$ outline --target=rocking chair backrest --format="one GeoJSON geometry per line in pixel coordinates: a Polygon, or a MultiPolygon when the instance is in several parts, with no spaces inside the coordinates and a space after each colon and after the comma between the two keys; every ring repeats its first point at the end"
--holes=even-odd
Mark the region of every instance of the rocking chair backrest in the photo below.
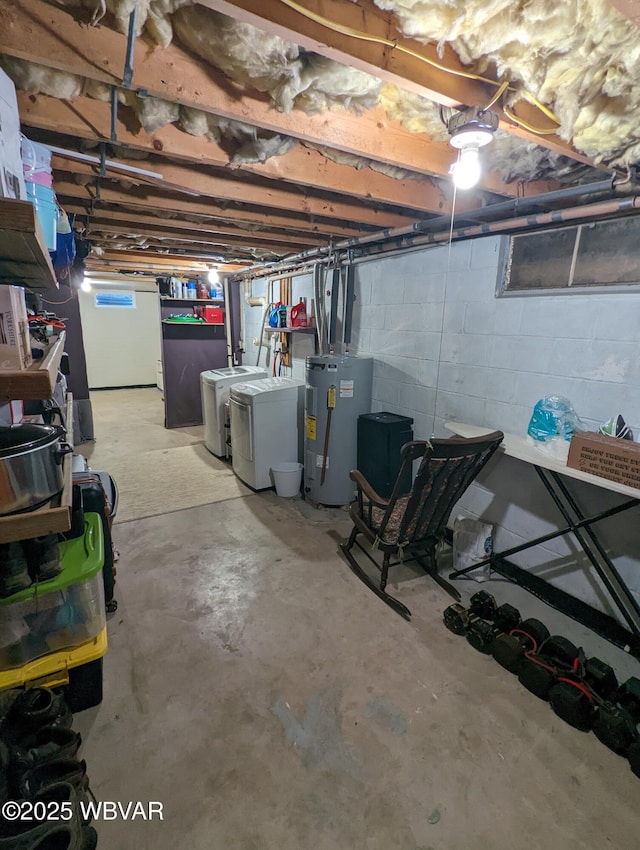
{"type": "Polygon", "coordinates": [[[387,524],[394,513],[403,510],[397,539],[400,546],[417,543],[422,540],[441,537],[453,507],[501,443],[504,435],[499,430],[481,437],[471,438],[434,439],[430,441],[412,441],[403,446],[401,467],[383,519],[379,529],[379,536],[383,535],[387,524]],[[421,461],[408,497],[402,493],[404,476],[419,457],[421,461]]]}

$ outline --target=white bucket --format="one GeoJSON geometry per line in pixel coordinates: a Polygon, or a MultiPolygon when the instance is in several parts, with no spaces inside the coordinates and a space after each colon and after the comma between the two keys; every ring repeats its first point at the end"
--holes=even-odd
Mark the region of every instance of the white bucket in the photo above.
{"type": "Polygon", "coordinates": [[[277,495],[281,497],[291,497],[299,495],[302,476],[302,464],[295,462],[283,462],[273,466],[271,470],[272,471],[277,495]]]}

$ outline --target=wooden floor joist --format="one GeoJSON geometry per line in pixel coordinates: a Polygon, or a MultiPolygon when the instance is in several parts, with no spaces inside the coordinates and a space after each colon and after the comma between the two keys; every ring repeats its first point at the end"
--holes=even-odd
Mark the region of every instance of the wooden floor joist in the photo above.
{"type": "MultiPolygon", "coordinates": [[[[450,208],[450,201],[434,181],[421,175],[416,175],[416,179],[394,179],[369,168],[359,169],[331,161],[315,150],[299,145],[281,156],[275,156],[262,163],[240,163],[237,170],[254,175],[314,189],[348,195],[356,199],[375,199],[380,202],[428,213],[444,213],[450,208]]],[[[61,131],[75,137],[95,141],[109,140],[112,111],[108,103],[88,98],[79,97],[70,102],[43,95],[30,95],[20,92],[18,99],[22,125],[52,131],[61,131]]],[[[225,168],[233,164],[232,158],[220,145],[205,138],[192,136],[169,124],[150,137],[141,129],[133,112],[121,106],[116,126],[117,144],[151,154],[162,154],[183,162],[225,168]]]]}
{"type": "Polygon", "coordinates": [[[70,180],[56,180],[56,194],[63,208],[73,206],[75,211],[88,212],[92,205],[97,215],[103,210],[109,212],[126,211],[146,215],[158,215],[168,221],[179,219],[231,224],[236,223],[240,229],[260,228],[277,229],[298,234],[308,233],[328,238],[335,236],[355,236],[372,229],[371,225],[358,227],[350,226],[338,220],[312,219],[300,214],[279,214],[254,208],[218,205],[206,199],[198,200],[172,196],[165,193],[148,191],[144,194],[132,191],[126,192],[102,186],[99,201],[95,197],[95,187],[79,185],[70,180]]]}
{"type": "MultiPolygon", "coordinates": [[[[137,232],[138,227],[142,228],[151,226],[167,234],[182,232],[205,236],[209,234],[221,236],[240,236],[244,233],[246,239],[258,238],[276,243],[281,242],[293,245],[313,245],[326,244],[328,240],[320,235],[275,231],[265,228],[256,229],[228,228],[210,223],[185,221],[184,219],[167,219],[156,216],[116,210],[101,209],[96,211],[90,218],[89,230],[100,229],[101,224],[117,224],[137,232]]],[[[82,206],[67,203],[65,212],[83,216],[88,215],[82,206]]]]}
{"type": "MultiPolygon", "coordinates": [[[[378,108],[361,116],[343,109],[332,112],[330,122],[324,114],[309,116],[297,109],[288,114],[274,110],[268,95],[254,91],[247,93],[233,91],[224,75],[202,62],[198,63],[175,43],[167,48],[151,52],[139,41],[134,60],[133,90],[140,88],[152,95],[265,129],[426,175],[433,174],[446,177],[454,155],[446,143],[432,141],[423,134],[412,134],[378,108]]],[[[43,5],[41,0],[6,0],[2,14],[8,24],[0,29],[0,52],[49,66],[109,85],[120,85],[127,38],[105,26],[89,27],[78,22],[64,9],[43,5]]],[[[487,175],[486,188],[510,195],[515,187],[507,187],[499,180],[487,175]]]]}
{"type": "MultiPolygon", "coordinates": [[[[383,79],[445,106],[485,106],[498,87],[470,78],[469,70],[448,45],[425,44],[400,35],[393,13],[382,11],[370,0],[347,2],[343,0],[301,0],[298,4],[311,13],[334,23],[336,27],[326,26],[296,11],[280,0],[199,0],[200,4],[279,36],[315,52],[383,79]],[[367,40],[355,38],[340,31],[341,26],[366,34],[367,40]],[[398,45],[406,47],[413,55],[397,50],[398,45]],[[375,43],[376,37],[387,41],[387,45],[375,43]],[[439,70],[444,66],[454,73],[439,70]],[[427,58],[426,62],[416,56],[427,58]]],[[[501,115],[500,128],[519,137],[584,163],[591,164],[590,160],[556,135],[539,135],[514,124],[502,114],[499,103],[491,107],[501,115]]],[[[515,111],[524,122],[536,127],[555,130],[557,125],[541,113],[535,106],[523,99],[519,101],[515,111]]]]}
{"type": "Polygon", "coordinates": [[[111,219],[99,216],[91,219],[87,227],[87,233],[100,232],[108,232],[124,234],[139,234],[145,236],[153,236],[166,239],[169,244],[173,241],[209,244],[214,242],[218,244],[251,244],[272,247],[279,250],[294,249],[298,246],[309,247],[313,245],[325,243],[316,239],[308,240],[302,238],[252,232],[233,231],[209,229],[195,226],[176,226],[169,223],[162,223],[157,219],[149,221],[146,216],[144,221],[140,220],[128,223],[119,219],[111,219]]]}
{"type": "Polygon", "coordinates": [[[225,257],[230,254],[248,257],[254,255],[267,257],[273,259],[278,259],[299,252],[299,246],[273,245],[262,243],[258,240],[244,241],[230,238],[212,238],[208,240],[196,241],[178,238],[169,239],[158,237],[153,233],[141,234],[131,237],[124,233],[116,237],[112,231],[117,228],[108,228],[106,232],[95,231],[88,236],[93,243],[105,249],[109,249],[117,245],[124,245],[131,250],[153,247],[157,249],[163,249],[173,256],[186,252],[196,255],[203,253],[215,253],[225,257]]]}
{"type": "MultiPolygon", "coordinates": [[[[287,187],[270,182],[259,182],[251,183],[234,178],[232,173],[218,174],[207,168],[193,169],[182,164],[156,163],[152,167],[157,167],[164,179],[152,182],[154,187],[169,191],[184,190],[185,196],[194,198],[209,197],[219,200],[234,201],[302,214],[331,217],[374,225],[380,228],[398,226],[411,223],[417,216],[408,210],[406,215],[386,209],[377,204],[357,204],[338,197],[323,196],[309,193],[297,187],[287,187]]],[[[95,179],[98,175],[98,169],[90,164],[74,161],[55,155],[52,159],[56,182],[62,175],[76,174],[95,179]]],[[[118,179],[125,183],[148,185],[151,181],[131,175],[120,175],[118,179]]],[[[140,160],[120,160],[125,164],[135,167],[141,167],[140,160]]],[[[112,172],[108,176],[113,179],[117,176],[112,172]]],[[[151,167],[147,162],[144,167],[151,167]]]]}
{"type": "Polygon", "coordinates": [[[138,250],[130,248],[124,250],[106,249],[100,257],[92,254],[86,259],[87,268],[94,269],[104,267],[111,271],[120,269],[127,270],[144,269],[152,266],[167,273],[173,269],[180,270],[188,268],[200,271],[207,271],[212,265],[219,266],[222,258],[215,253],[209,253],[203,252],[196,255],[184,253],[171,256],[156,250],[138,250]]]}
{"type": "MultiPolygon", "coordinates": [[[[399,122],[390,120],[380,107],[362,115],[344,110],[331,111],[329,121],[326,114],[309,116],[299,110],[285,113],[275,110],[268,95],[254,91],[237,91],[221,73],[184,50],[177,43],[150,53],[142,40],[136,43],[132,89],[141,89],[151,95],[275,132],[426,175],[447,176],[455,154],[445,142],[432,141],[424,134],[409,133],[399,122]]],[[[7,22],[0,30],[0,52],[38,63],[110,85],[121,85],[127,38],[105,26],[89,27],[76,21],[68,11],[34,0],[4,0],[5,7],[0,14],[7,22]]],[[[482,187],[506,195],[518,194],[518,186],[505,184],[497,175],[484,174],[482,187]]],[[[535,137],[536,142],[556,149],[558,144],[567,155],[586,161],[555,137],[535,137]]],[[[426,55],[438,56],[436,49],[413,42],[426,55]]],[[[461,68],[459,60],[448,50],[446,60],[461,68]]],[[[460,79],[443,75],[443,84],[460,79]]],[[[421,64],[421,81],[425,78],[427,66],[421,64]]],[[[382,66],[377,73],[383,78],[388,69],[382,66]]],[[[481,102],[488,100],[489,94],[484,88],[481,102]]],[[[416,87],[423,96],[426,90],[422,84],[416,87]]],[[[274,0],[266,7],[278,7],[278,0],[274,0]]],[[[532,187],[529,195],[543,190],[532,187]]],[[[202,5],[216,6],[215,0],[202,5]]],[[[412,81],[408,79],[406,87],[412,88],[412,81]]],[[[344,64],[358,65],[351,59],[344,64]]],[[[221,3],[226,8],[233,4],[221,3]]]]}

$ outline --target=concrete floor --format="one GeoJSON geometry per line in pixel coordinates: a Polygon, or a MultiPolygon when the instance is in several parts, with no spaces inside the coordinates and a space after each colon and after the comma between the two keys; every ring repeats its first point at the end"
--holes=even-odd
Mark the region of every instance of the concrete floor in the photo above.
{"type": "MultiPolygon", "coordinates": [[[[99,822],[100,847],[116,850],[517,850],[637,847],[639,784],[624,762],[594,739],[563,724],[547,706],[523,689],[514,677],[444,628],[440,615],[451,599],[427,578],[402,582],[396,594],[415,612],[411,624],[394,614],[354,577],[335,550],[350,526],[342,511],[317,511],[269,492],[117,525],[119,610],[109,623],[110,648],[105,660],[105,696],[101,706],[77,716],[92,786],[99,800],[163,802],[164,821],[99,822]]],[[[199,432],[157,431],[161,397],[152,390],[93,394],[97,438],[90,463],[108,469],[109,458],[148,445],[147,438],[169,447],[199,438],[199,432]]],[[[525,594],[518,600],[526,616],[537,615],[540,603],[525,594]]],[[[508,585],[490,583],[500,602],[514,596],[508,585]]]]}

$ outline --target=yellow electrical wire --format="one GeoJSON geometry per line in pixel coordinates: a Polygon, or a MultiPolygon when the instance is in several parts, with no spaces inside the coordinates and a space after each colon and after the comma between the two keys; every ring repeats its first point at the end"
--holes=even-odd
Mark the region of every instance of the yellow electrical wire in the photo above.
{"type": "MultiPolygon", "coordinates": [[[[379,44],[416,59],[440,71],[463,78],[470,79],[498,87],[498,90],[485,108],[495,104],[506,90],[517,91],[507,82],[499,83],[495,80],[470,72],[450,68],[411,49],[390,39],[374,36],[330,20],[321,15],[306,8],[293,0],[280,0],[280,2],[307,18],[327,28],[339,33],[362,41],[379,44]]],[[[556,123],[560,125],[559,119],[530,93],[526,92],[522,94],[528,101],[556,123]]],[[[548,129],[535,129],[511,113],[507,116],[515,123],[534,133],[541,135],[548,135],[555,134],[556,130],[548,129]]]]}
{"type": "Polygon", "coordinates": [[[527,91],[522,92],[523,97],[527,100],[549,118],[559,125],[562,123],[560,121],[551,110],[543,104],[533,95],[527,91]]]}
{"type": "Polygon", "coordinates": [[[503,114],[514,123],[526,130],[537,135],[556,135],[556,129],[545,129],[533,127],[532,125],[522,119],[518,118],[506,105],[503,109],[503,114]]]}
{"type": "Polygon", "coordinates": [[[392,40],[377,36],[370,35],[366,33],[332,21],[300,5],[293,0],[280,0],[280,2],[307,18],[323,26],[341,34],[349,36],[362,41],[376,43],[388,47],[417,59],[437,69],[450,74],[487,83],[493,85],[499,85],[496,81],[478,75],[472,72],[467,72],[460,70],[454,70],[392,40]]]}
{"type": "Polygon", "coordinates": [[[508,88],[509,86],[509,81],[504,81],[487,104],[483,107],[483,111],[489,110],[501,97],[508,88]]]}

